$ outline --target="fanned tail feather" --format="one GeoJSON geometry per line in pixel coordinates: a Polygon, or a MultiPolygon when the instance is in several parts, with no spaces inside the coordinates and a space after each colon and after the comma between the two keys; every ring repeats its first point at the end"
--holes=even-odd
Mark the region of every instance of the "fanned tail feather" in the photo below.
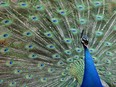
{"type": "Polygon", "coordinates": [[[80,39],[80,35],[83,29],[89,38],[89,50],[93,57],[96,67],[101,78],[103,80],[112,87],[116,87],[116,67],[115,69],[116,63],[116,1],[104,0],[2,0],[0,3],[0,87],[10,87],[14,86],[19,87],[78,87],[81,85],[84,71],[83,48],[80,39]]]}

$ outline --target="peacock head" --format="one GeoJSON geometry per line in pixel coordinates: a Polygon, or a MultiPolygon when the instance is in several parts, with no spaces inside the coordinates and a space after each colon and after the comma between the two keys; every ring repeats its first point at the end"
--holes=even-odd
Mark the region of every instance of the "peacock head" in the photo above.
{"type": "Polygon", "coordinates": [[[81,37],[81,43],[85,46],[87,47],[88,45],[88,41],[89,43],[87,35],[82,34],[84,33],[84,30],[82,30],[81,37]]]}

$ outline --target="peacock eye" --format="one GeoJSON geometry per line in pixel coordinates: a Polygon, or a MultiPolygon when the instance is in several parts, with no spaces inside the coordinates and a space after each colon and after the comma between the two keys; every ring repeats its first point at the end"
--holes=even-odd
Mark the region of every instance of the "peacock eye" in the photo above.
{"type": "Polygon", "coordinates": [[[27,2],[20,2],[19,5],[20,8],[27,8],[29,5],[29,3],[27,2]]]}
{"type": "Polygon", "coordinates": [[[37,18],[35,17],[31,18],[35,20],[37,18]]]}
{"type": "Polygon", "coordinates": [[[90,53],[95,53],[96,50],[93,48],[91,48],[89,49],[90,53]]]}
{"type": "Polygon", "coordinates": [[[9,23],[9,20],[5,20],[4,23],[9,23]]]}
{"type": "Polygon", "coordinates": [[[29,48],[32,48],[34,46],[30,45],[29,44],[29,48]]]}
{"type": "Polygon", "coordinates": [[[28,32],[27,31],[27,35],[30,35],[32,33],[28,32]]]}
{"type": "Polygon", "coordinates": [[[76,32],[76,30],[72,30],[72,32],[76,32]]]}
{"type": "Polygon", "coordinates": [[[20,72],[20,70],[16,71],[19,72],[20,72]]]}
{"type": "Polygon", "coordinates": [[[55,46],[50,46],[50,48],[53,48],[55,46]]]}
{"type": "Polygon", "coordinates": [[[1,5],[5,4],[5,2],[0,2],[0,6],[1,5]]]}
{"type": "Polygon", "coordinates": [[[82,50],[79,49],[76,51],[80,52],[82,50]]]}
{"type": "Polygon", "coordinates": [[[113,53],[109,51],[107,51],[106,54],[108,56],[113,56],[113,53]]]}
{"type": "Polygon", "coordinates": [[[65,63],[61,60],[59,61],[58,61],[57,65],[60,66],[61,66],[65,63]]]}
{"type": "Polygon", "coordinates": [[[10,60],[9,64],[13,64],[12,60],[11,62],[10,60]]]}
{"type": "Polygon", "coordinates": [[[65,81],[65,78],[61,78],[60,81],[65,81]]]}
{"type": "Polygon", "coordinates": [[[53,18],[51,19],[52,23],[57,24],[59,23],[57,22],[59,22],[57,18],[53,18]]]}
{"type": "Polygon", "coordinates": [[[66,76],[68,74],[65,72],[66,71],[62,72],[62,76],[66,76]]]}
{"type": "Polygon", "coordinates": [[[23,7],[27,7],[28,5],[28,4],[23,2],[24,3],[19,4],[23,7]]]}
{"type": "Polygon", "coordinates": [[[74,59],[79,59],[79,57],[80,56],[76,55],[75,54],[74,59]]]}
{"type": "Polygon", "coordinates": [[[3,19],[1,23],[5,26],[10,25],[13,23],[11,19],[4,19],[4,21],[3,19]]]}
{"type": "Polygon", "coordinates": [[[80,18],[79,21],[79,23],[83,25],[84,24],[86,24],[87,20],[85,19],[80,18]]]}
{"type": "Polygon", "coordinates": [[[47,34],[47,36],[51,36],[51,34],[47,34]]]}
{"type": "Polygon", "coordinates": [[[33,75],[28,74],[24,77],[27,79],[32,79],[33,77],[33,75]]]}
{"type": "Polygon", "coordinates": [[[41,6],[37,6],[37,9],[41,9],[41,6]]]}
{"type": "Polygon", "coordinates": [[[95,5],[100,5],[102,3],[98,2],[95,2],[95,5]]]}
{"type": "Polygon", "coordinates": [[[45,64],[43,63],[38,63],[38,65],[39,69],[43,69],[45,66],[45,64]]]}
{"type": "Polygon", "coordinates": [[[73,53],[69,50],[65,50],[65,52],[64,50],[65,54],[70,55],[73,53]]]}
{"type": "Polygon", "coordinates": [[[1,35],[0,36],[2,39],[8,39],[11,35],[11,33],[5,32],[1,35]]]}
{"type": "Polygon", "coordinates": [[[55,54],[54,55],[53,53],[52,58],[57,59],[61,58],[59,57],[61,56],[57,53],[55,54]]]}
{"type": "Polygon", "coordinates": [[[75,48],[75,49],[77,53],[81,53],[82,52],[82,48],[75,48]]]}
{"type": "Polygon", "coordinates": [[[28,50],[30,50],[34,48],[36,46],[32,43],[28,43],[30,44],[25,45],[25,48],[28,50]]]}
{"type": "Polygon", "coordinates": [[[57,20],[52,20],[52,22],[57,22],[57,20]]]}
{"type": "Polygon", "coordinates": [[[49,31],[49,32],[44,33],[45,36],[49,38],[52,38],[53,36],[52,32],[49,31]]]}
{"type": "Polygon", "coordinates": [[[41,82],[46,82],[47,80],[46,76],[45,78],[44,76],[42,79],[41,77],[41,82]]]}
{"type": "Polygon", "coordinates": [[[48,44],[46,47],[50,49],[55,49],[55,46],[52,44],[48,44]]]}
{"type": "Polygon", "coordinates": [[[11,83],[14,84],[14,82],[11,83]]]}
{"type": "Polygon", "coordinates": [[[5,1],[7,2],[2,2],[5,0],[1,0],[3,1],[0,1],[0,7],[4,7],[2,8],[7,7],[9,6],[9,2],[5,1]]]}
{"type": "Polygon", "coordinates": [[[66,40],[66,42],[70,42],[70,40],[66,40]]]}
{"type": "Polygon", "coordinates": [[[20,74],[22,71],[23,70],[15,69],[14,72],[14,74],[20,74]]]}
{"type": "Polygon", "coordinates": [[[8,50],[8,48],[5,48],[4,51],[7,52],[8,50]]]}
{"type": "Polygon", "coordinates": [[[32,35],[34,34],[30,31],[27,31],[22,34],[28,37],[34,36],[32,35]]]}
{"type": "Polygon", "coordinates": [[[108,47],[112,46],[112,43],[108,42],[105,42],[104,45],[108,47]]]}
{"type": "Polygon", "coordinates": [[[86,6],[77,4],[76,6],[78,11],[82,11],[85,10],[85,7],[86,6]]]}
{"type": "Polygon", "coordinates": [[[79,9],[82,9],[84,7],[80,6],[79,5],[79,9]]]}
{"type": "Polygon", "coordinates": [[[66,12],[62,11],[61,10],[61,14],[64,14],[66,12]]]}
{"type": "Polygon", "coordinates": [[[68,62],[70,63],[73,62],[73,58],[68,58],[67,61],[68,62]]]}
{"type": "Polygon", "coordinates": [[[10,50],[10,49],[6,47],[7,48],[2,48],[0,51],[1,53],[5,54],[11,51],[10,50]]]}
{"type": "Polygon", "coordinates": [[[44,64],[41,64],[41,66],[44,66],[44,64]]]}
{"type": "Polygon", "coordinates": [[[103,32],[101,31],[96,31],[96,36],[99,37],[103,35],[103,32]]]}
{"type": "Polygon", "coordinates": [[[2,6],[6,5],[8,3],[1,1],[0,4],[2,6]]]}
{"type": "Polygon", "coordinates": [[[82,23],[85,21],[83,20],[79,21],[82,23]]]}
{"type": "Polygon", "coordinates": [[[10,82],[9,86],[16,86],[16,82],[14,81],[12,82],[10,82]]]}
{"type": "Polygon", "coordinates": [[[7,37],[8,35],[9,34],[4,34],[3,37],[7,37]]]}
{"type": "Polygon", "coordinates": [[[72,39],[70,38],[66,38],[64,39],[65,43],[70,44],[72,43],[72,39]]]}
{"type": "Polygon", "coordinates": [[[90,52],[93,52],[93,50],[90,50],[90,52]]]}
{"type": "Polygon", "coordinates": [[[38,55],[34,53],[31,53],[31,55],[30,53],[28,57],[34,59],[34,58],[38,58],[38,55]]]}
{"type": "Polygon", "coordinates": [[[53,69],[49,70],[52,71],[53,71],[53,69]]]}
{"type": "Polygon", "coordinates": [[[58,11],[61,15],[65,16],[66,15],[66,11],[64,10],[60,10],[58,11]]]}
{"type": "Polygon", "coordinates": [[[32,55],[32,57],[35,57],[35,55],[32,55]]]}
{"type": "Polygon", "coordinates": [[[29,18],[33,21],[38,21],[39,20],[38,16],[29,16],[29,18]]]}
{"type": "Polygon", "coordinates": [[[96,21],[100,21],[104,19],[104,16],[102,15],[96,15],[96,19],[95,17],[96,21]]]}
{"type": "Polygon", "coordinates": [[[46,78],[43,78],[43,80],[46,80],[46,78]]]}
{"type": "Polygon", "coordinates": [[[36,10],[40,11],[44,10],[44,6],[40,5],[36,5],[35,8],[36,10]]]}
{"type": "Polygon", "coordinates": [[[21,4],[22,6],[26,6],[26,4],[24,3],[21,4]]]}
{"type": "Polygon", "coordinates": [[[102,5],[102,2],[100,1],[94,1],[93,4],[95,7],[98,7],[102,5]]]}

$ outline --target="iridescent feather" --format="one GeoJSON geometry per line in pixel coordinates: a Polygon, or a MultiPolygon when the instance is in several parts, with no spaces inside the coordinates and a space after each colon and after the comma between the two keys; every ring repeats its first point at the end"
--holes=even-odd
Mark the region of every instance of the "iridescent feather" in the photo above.
{"type": "Polygon", "coordinates": [[[97,71],[99,75],[103,86],[108,87],[116,87],[116,67],[115,69],[116,63],[116,0],[1,0],[0,3],[0,87],[80,87],[83,81],[85,65],[84,60],[84,51],[83,46],[81,42],[81,33],[83,29],[89,38],[89,42],[88,49],[92,57],[97,71]]]}

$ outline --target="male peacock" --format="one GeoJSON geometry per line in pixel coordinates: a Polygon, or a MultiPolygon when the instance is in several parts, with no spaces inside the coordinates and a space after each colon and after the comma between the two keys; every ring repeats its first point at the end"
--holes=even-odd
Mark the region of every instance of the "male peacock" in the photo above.
{"type": "Polygon", "coordinates": [[[115,69],[116,63],[116,23],[116,0],[1,0],[0,3],[0,87],[81,87],[116,87],[116,67],[115,69]],[[83,35],[82,30],[85,30],[83,35]],[[88,37],[89,39],[89,45],[88,42],[88,37]]]}
{"type": "MultiPolygon", "coordinates": [[[[101,82],[100,79],[100,78],[94,65],[94,62],[89,51],[87,47],[88,47],[88,40],[87,36],[84,35],[83,37],[82,35],[82,42],[84,49],[85,58],[84,63],[85,64],[84,71],[83,81],[81,87],[103,87],[101,82]]],[[[83,32],[81,33],[83,34],[83,32]]]]}

